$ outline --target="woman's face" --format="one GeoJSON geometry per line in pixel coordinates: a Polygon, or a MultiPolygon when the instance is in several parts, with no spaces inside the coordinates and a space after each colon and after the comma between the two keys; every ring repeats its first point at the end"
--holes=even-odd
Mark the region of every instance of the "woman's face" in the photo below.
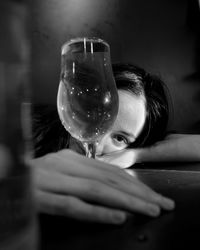
{"type": "Polygon", "coordinates": [[[119,110],[117,118],[113,127],[99,142],[97,146],[96,153],[96,157],[101,156],[117,151],[121,150],[125,148],[130,144],[134,142],[142,130],[146,119],[146,115],[145,100],[142,96],[137,96],[130,92],[125,90],[118,90],[119,98],[119,110]]]}

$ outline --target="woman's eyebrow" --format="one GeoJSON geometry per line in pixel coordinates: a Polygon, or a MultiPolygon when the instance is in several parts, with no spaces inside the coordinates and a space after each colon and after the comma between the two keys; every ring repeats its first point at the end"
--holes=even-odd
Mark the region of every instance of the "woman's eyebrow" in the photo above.
{"type": "Polygon", "coordinates": [[[126,136],[131,138],[136,139],[136,137],[133,133],[126,131],[122,130],[118,132],[125,135],[126,135],[126,136]]]}

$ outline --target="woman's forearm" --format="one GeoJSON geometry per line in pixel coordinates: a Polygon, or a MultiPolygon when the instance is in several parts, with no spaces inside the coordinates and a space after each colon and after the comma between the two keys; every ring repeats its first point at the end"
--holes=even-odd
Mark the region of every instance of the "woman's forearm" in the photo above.
{"type": "Polygon", "coordinates": [[[150,147],[139,149],[138,152],[137,162],[145,162],[166,161],[200,161],[200,135],[194,135],[176,134],[172,134],[168,136],[162,141],[161,141],[150,147]]]}

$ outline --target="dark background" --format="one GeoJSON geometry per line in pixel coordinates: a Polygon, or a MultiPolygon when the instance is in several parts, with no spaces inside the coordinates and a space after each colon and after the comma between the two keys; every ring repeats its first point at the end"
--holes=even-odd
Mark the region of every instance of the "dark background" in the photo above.
{"type": "Polygon", "coordinates": [[[200,127],[200,42],[199,34],[200,30],[200,9],[197,0],[84,0],[35,0],[32,7],[32,30],[31,30],[33,50],[32,70],[34,90],[34,102],[55,103],[59,81],[60,67],[60,51],[61,45],[69,39],[79,36],[97,36],[106,40],[111,45],[111,51],[112,61],[131,62],[140,66],[153,73],[160,75],[167,85],[171,94],[174,111],[170,114],[169,130],[175,130],[180,133],[200,133],[200,127]]]}

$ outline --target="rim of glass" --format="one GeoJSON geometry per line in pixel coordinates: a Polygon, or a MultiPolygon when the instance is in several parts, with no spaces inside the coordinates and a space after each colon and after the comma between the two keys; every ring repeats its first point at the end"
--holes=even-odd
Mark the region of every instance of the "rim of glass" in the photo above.
{"type": "Polygon", "coordinates": [[[98,37],[78,37],[70,39],[61,46],[61,51],[64,51],[62,50],[73,43],[80,42],[81,42],[85,40],[86,39],[88,41],[93,41],[100,42],[107,46],[109,48],[110,48],[109,44],[104,40],[98,37]]]}

